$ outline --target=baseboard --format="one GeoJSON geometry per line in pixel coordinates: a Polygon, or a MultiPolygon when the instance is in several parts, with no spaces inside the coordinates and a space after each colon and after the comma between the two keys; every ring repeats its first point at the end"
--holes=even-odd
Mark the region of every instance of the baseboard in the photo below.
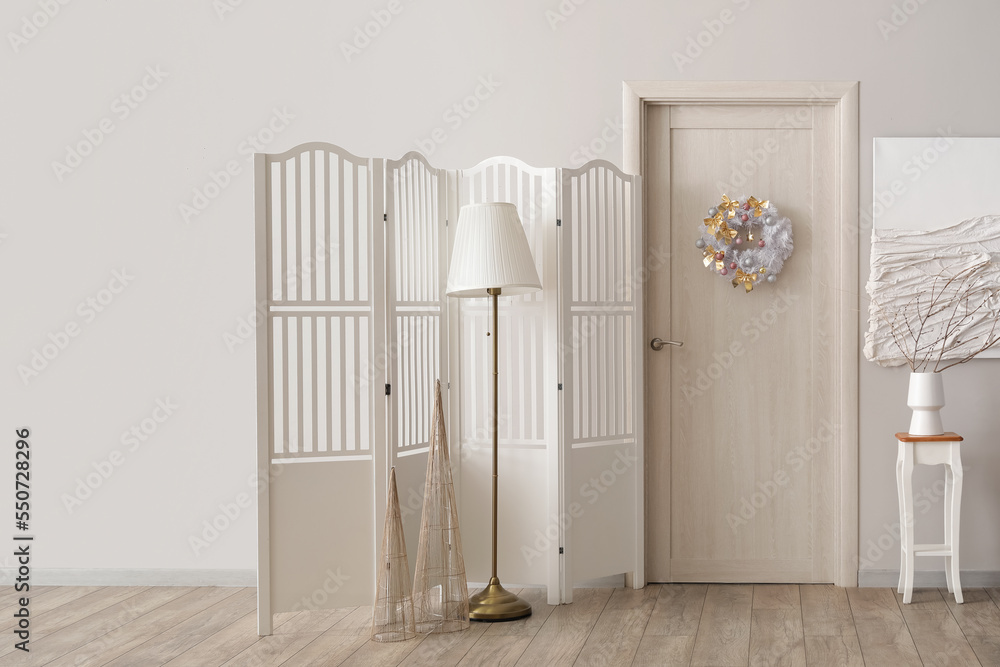
{"type": "MultiPolygon", "coordinates": [[[[899,577],[899,570],[860,570],[858,574],[859,587],[885,587],[894,588],[898,585],[899,577]]],[[[962,588],[977,588],[996,587],[1000,586],[1000,571],[974,571],[960,571],[961,582],[962,588]]],[[[946,588],[946,581],[943,569],[934,571],[915,571],[914,576],[914,587],[921,588],[946,588]]]]}
{"type": "MultiPolygon", "coordinates": [[[[30,571],[30,583],[39,586],[211,586],[234,587],[256,587],[257,583],[256,570],[192,569],[86,569],[64,568],[37,568],[30,571]]],[[[0,586],[12,585],[18,572],[12,568],[2,568],[0,572],[0,586]]]]}

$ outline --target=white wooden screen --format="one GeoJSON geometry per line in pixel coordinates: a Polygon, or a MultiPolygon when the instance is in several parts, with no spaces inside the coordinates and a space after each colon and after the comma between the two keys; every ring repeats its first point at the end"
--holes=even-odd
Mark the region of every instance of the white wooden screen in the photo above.
{"type": "Polygon", "coordinates": [[[434,380],[441,379],[443,395],[448,396],[447,312],[445,291],[448,253],[446,221],[447,207],[447,172],[430,167],[423,155],[413,152],[387,164],[386,216],[387,220],[385,242],[387,309],[387,382],[391,388],[388,415],[389,464],[395,467],[406,543],[411,554],[409,561],[411,573],[415,568],[434,395],[434,380]]]}
{"type": "Polygon", "coordinates": [[[360,158],[329,144],[311,143],[280,154],[255,156],[256,289],[268,317],[258,331],[259,630],[269,635],[273,612],[371,604],[389,468],[395,465],[411,569],[415,563],[434,379],[450,390],[450,434],[460,507],[466,567],[470,581],[487,581],[490,562],[490,313],[487,300],[447,299],[444,295],[450,243],[448,223],[465,203],[501,201],[517,205],[542,283],[542,291],[520,297],[500,297],[500,483],[499,570],[504,583],[548,586],[548,603],[570,602],[575,582],[626,572],[643,582],[643,528],[635,522],[642,496],[641,251],[640,181],[599,160],[572,171],[532,167],[511,158],[493,158],[465,171],[434,170],[418,153],[394,161],[360,158]]]}
{"type": "Polygon", "coordinates": [[[258,332],[258,475],[260,480],[258,593],[260,634],[269,634],[272,613],[370,603],[374,561],[381,523],[376,520],[385,499],[384,430],[385,424],[384,373],[378,362],[384,352],[384,302],[382,214],[384,168],[381,160],[361,159],[332,145],[306,144],[279,155],[256,155],[257,271],[258,300],[265,305],[266,321],[258,332]],[[350,549],[343,549],[345,536],[350,536],[350,549]]]}
{"type": "Polygon", "coordinates": [[[630,573],[638,585],[644,584],[644,527],[637,522],[637,503],[643,503],[642,430],[642,349],[641,296],[644,273],[641,266],[641,193],[639,176],[628,176],[606,161],[593,161],[577,169],[564,169],[561,174],[561,306],[562,440],[562,473],[564,485],[561,512],[566,520],[563,602],[572,602],[572,584],[613,574],[630,573]]]}
{"type": "MultiPolygon", "coordinates": [[[[498,567],[502,582],[548,585],[553,604],[558,597],[558,528],[553,511],[557,504],[557,488],[549,483],[558,452],[558,398],[557,339],[558,307],[557,214],[558,202],[556,170],[552,168],[533,168],[514,158],[497,157],[458,173],[458,204],[504,202],[516,204],[542,284],[542,290],[522,296],[500,297],[499,368],[499,494],[502,510],[498,514],[498,567]]],[[[490,300],[460,299],[459,329],[460,389],[457,406],[460,417],[462,480],[460,505],[466,566],[470,581],[489,581],[491,534],[490,511],[492,466],[490,432],[492,353],[490,300]]]]}

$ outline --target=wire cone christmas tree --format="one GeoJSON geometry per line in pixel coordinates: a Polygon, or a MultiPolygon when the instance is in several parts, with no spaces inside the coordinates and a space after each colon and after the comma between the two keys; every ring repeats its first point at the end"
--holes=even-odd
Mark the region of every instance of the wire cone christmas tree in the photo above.
{"type": "Polygon", "coordinates": [[[380,559],[375,603],[373,613],[371,638],[378,642],[390,642],[410,639],[416,636],[413,603],[406,550],[394,468],[390,472],[386,515],[380,559]]]}
{"type": "Polygon", "coordinates": [[[428,456],[424,501],[419,538],[414,589],[414,603],[417,630],[421,633],[462,631],[469,627],[469,596],[460,535],[458,511],[455,498],[442,405],[440,380],[435,384],[435,400],[428,456]]]}

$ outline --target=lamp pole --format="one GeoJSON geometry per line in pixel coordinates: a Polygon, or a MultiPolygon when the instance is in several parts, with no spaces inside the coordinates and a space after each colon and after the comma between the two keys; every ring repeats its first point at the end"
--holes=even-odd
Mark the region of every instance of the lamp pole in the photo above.
{"type": "Polygon", "coordinates": [[[532,610],[528,602],[503,588],[498,577],[498,407],[498,352],[499,322],[498,299],[501,293],[501,288],[487,288],[487,292],[491,299],[493,327],[493,412],[491,417],[492,429],[492,569],[490,581],[486,588],[470,598],[470,619],[478,621],[493,621],[516,620],[530,615],[532,610]]]}
{"type": "Polygon", "coordinates": [[[488,288],[492,303],[493,335],[492,347],[493,351],[493,401],[492,424],[492,560],[492,579],[498,579],[497,555],[498,533],[498,439],[498,347],[499,329],[498,298],[501,292],[501,288],[488,288]]]}

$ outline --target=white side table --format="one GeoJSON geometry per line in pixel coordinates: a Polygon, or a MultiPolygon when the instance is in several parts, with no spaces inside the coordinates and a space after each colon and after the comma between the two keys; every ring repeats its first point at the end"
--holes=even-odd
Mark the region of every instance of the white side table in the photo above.
{"type": "Polygon", "coordinates": [[[935,436],[918,436],[903,432],[896,434],[899,446],[896,470],[900,512],[901,540],[901,565],[898,592],[902,594],[904,604],[912,601],[915,556],[945,556],[945,569],[948,591],[954,594],[956,603],[964,603],[960,581],[959,556],[960,512],[963,475],[960,453],[962,437],[953,432],[935,436]],[[914,465],[943,465],[945,470],[944,544],[914,544],[914,504],[912,484],[912,473],[914,465]]]}

